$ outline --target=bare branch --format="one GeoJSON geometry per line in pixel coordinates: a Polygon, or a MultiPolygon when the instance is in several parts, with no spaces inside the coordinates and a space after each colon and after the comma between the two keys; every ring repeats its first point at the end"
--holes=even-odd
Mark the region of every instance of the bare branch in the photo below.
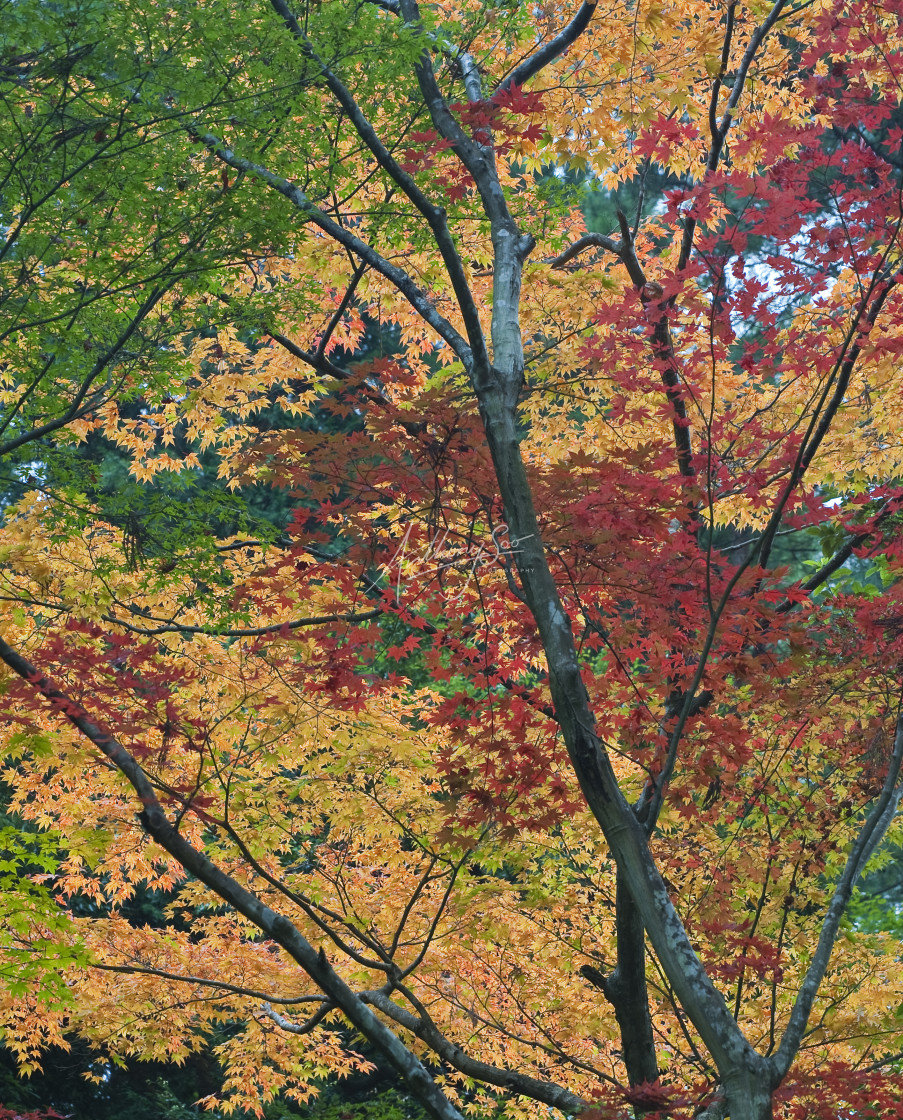
{"type": "MultiPolygon", "coordinates": [[[[867,542],[872,534],[871,532],[864,532],[850,537],[825,564],[820,567],[812,576],[801,585],[801,589],[807,592],[814,592],[849,559],[857,549],[867,542]]],[[[785,613],[789,611],[796,605],[796,601],[791,599],[779,605],[776,609],[776,613],[785,613]]]]}
{"type": "Polygon", "coordinates": [[[324,358],[329,342],[351,303],[361,280],[366,272],[366,265],[362,263],[354,267],[351,279],[342,298],[330,319],[319,341],[314,357],[318,361],[324,358]]]}
{"type": "MultiPolygon", "coordinates": [[[[498,177],[494,153],[490,145],[480,143],[468,136],[452,112],[438,85],[429,51],[423,50],[415,68],[419,87],[434,126],[451,145],[452,149],[473,177],[482,200],[487,216],[494,222],[510,220],[507,202],[498,177]]],[[[416,0],[399,0],[405,19],[413,25],[420,26],[420,11],[416,0]]]]}
{"type": "Polygon", "coordinates": [[[283,334],[268,330],[266,335],[293,356],[305,362],[318,372],[338,380],[346,380],[350,376],[349,371],[336,365],[325,355],[305,350],[283,334]]]}
{"type": "Polygon", "coordinates": [[[787,0],[777,0],[770,12],[755,31],[752,36],[735,75],[730,98],[721,119],[719,130],[723,143],[732,122],[732,118],[740,100],[750,68],[765,38],[782,16],[787,0]]]}
{"type": "Polygon", "coordinates": [[[711,139],[710,157],[713,150],[723,144],[724,135],[718,125],[717,118],[717,110],[718,98],[729,63],[735,21],[736,3],[732,0],[727,9],[725,31],[719,68],[714,78],[710,97],[709,112],[709,123],[711,139]]]}

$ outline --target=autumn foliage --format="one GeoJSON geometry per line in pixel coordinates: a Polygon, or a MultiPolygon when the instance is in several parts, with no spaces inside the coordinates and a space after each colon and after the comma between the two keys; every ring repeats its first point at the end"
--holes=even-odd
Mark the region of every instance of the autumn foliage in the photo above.
{"type": "Polygon", "coordinates": [[[0,449],[9,488],[0,535],[3,776],[13,823],[4,839],[1,1028],[27,1073],[76,1034],[108,1056],[181,1060],[215,1038],[225,1082],[216,1108],[310,1098],[324,1078],[367,1067],[361,1036],[437,1118],[504,1108],[511,1116],[813,1118],[902,1116],[903,990],[899,943],[843,917],[861,870],[894,838],[903,751],[903,450],[902,5],[895,3],[594,3],[581,6],[324,2],[252,5],[9,7],[12,31],[0,33],[6,173],[2,183],[0,449]],[[123,911],[137,890],[165,892],[166,925],[138,927],[123,911]],[[274,530],[225,497],[278,494],[291,514],[274,530]],[[120,495],[92,470],[99,447],[129,467],[120,495]],[[584,212],[612,223],[588,232],[584,212]]]}

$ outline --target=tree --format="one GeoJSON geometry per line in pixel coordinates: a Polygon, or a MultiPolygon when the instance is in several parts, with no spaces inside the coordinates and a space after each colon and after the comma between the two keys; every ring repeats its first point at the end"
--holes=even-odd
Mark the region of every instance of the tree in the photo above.
{"type": "Polygon", "coordinates": [[[4,1031],[27,1065],[69,1029],[116,1054],[182,1060],[218,1022],[235,1028],[219,1049],[233,1102],[311,1092],[319,1076],[363,1067],[354,1038],[362,1035],[436,1118],[503,1102],[512,1112],[725,1117],[901,1115],[899,981],[893,942],[841,925],[857,879],[892,823],[901,791],[899,474],[900,231],[899,4],[679,3],[621,8],[328,2],[299,9],[274,1],[241,7],[10,6],[19,26],[41,13],[25,49],[6,38],[7,123],[29,168],[46,158],[30,122],[87,112],[117,121],[114,177],[128,218],[91,248],[79,233],[101,196],[66,165],[36,209],[37,241],[20,234],[30,178],[12,163],[2,197],[16,294],[5,310],[18,343],[4,367],[6,417],[55,445],[100,433],[130,455],[135,478],[200,467],[199,453],[216,450],[223,480],[287,488],[297,503],[292,533],[278,544],[197,530],[179,551],[145,547],[72,491],[46,486],[9,509],[2,537],[7,781],[18,816],[51,832],[9,839],[11,878],[57,853],[57,871],[10,906],[4,1031]],[[631,192],[611,234],[585,233],[565,180],[580,172],[631,192]],[[176,893],[171,929],[135,928],[118,910],[140,882],[176,893]],[[94,307],[110,339],[101,372],[70,325],[48,349],[46,304],[69,324],[94,307]],[[164,241],[166,322],[130,357],[164,241]],[[65,953],[67,984],[29,993],[36,954],[65,953]],[[316,406],[358,422],[310,430],[278,422],[316,406]],[[823,553],[804,573],[778,560],[790,534],[823,553]],[[370,322],[393,339],[386,356],[355,361],[370,322]],[[139,302],[123,308],[116,283],[124,250],[139,302]],[[55,907],[79,895],[96,913],[62,923],[55,907]],[[650,176],[674,186],[650,213],[641,186],[650,176]]]}

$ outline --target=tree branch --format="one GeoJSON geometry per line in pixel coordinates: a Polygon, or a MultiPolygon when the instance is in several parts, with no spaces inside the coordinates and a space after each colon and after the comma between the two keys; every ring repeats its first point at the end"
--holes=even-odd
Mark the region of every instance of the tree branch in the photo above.
{"type": "Polygon", "coordinates": [[[616,902],[615,906],[617,965],[608,979],[604,993],[612,1004],[621,1032],[623,1057],[630,1085],[657,1081],[659,1074],[646,981],[646,958],[645,933],[641,917],[622,873],[619,869],[616,873],[616,902]]]}
{"type": "Polygon", "coordinates": [[[599,824],[633,896],[651,942],[668,975],[683,1006],[725,1078],[753,1077],[764,1068],[764,1060],[750,1046],[695,952],[652,857],[643,829],[625,800],[608,755],[597,732],[576,649],[573,627],[568,619],[542,543],[535,507],[522,453],[516,415],[516,401],[507,401],[490,387],[476,387],[488,441],[510,531],[520,544],[514,559],[547,659],[552,700],[568,753],[588,806],[599,824]]]}
{"type": "MultiPolygon", "coordinates": [[[[778,21],[788,0],[777,0],[769,14],[756,29],[751,38],[734,79],[731,94],[721,119],[715,130],[706,161],[706,174],[716,171],[724,147],[724,143],[741,97],[749,70],[764,39],[778,21]]],[[[681,272],[689,263],[697,222],[695,218],[689,217],[686,222],[677,261],[676,271],[681,272]]],[[[733,22],[734,4],[728,7],[727,18],[730,27],[733,22]]],[[[722,74],[726,64],[725,53],[723,50],[721,66],[722,74]]],[[[712,93],[713,98],[717,98],[717,90],[720,86],[720,79],[712,93]]],[[[728,50],[730,41],[726,34],[725,43],[728,50]]],[[[710,105],[710,118],[714,117],[714,109],[710,105]]]]}
{"type": "Polygon", "coordinates": [[[828,966],[842,918],[856,883],[865,865],[876,849],[895,815],[903,790],[903,785],[898,784],[903,766],[903,714],[897,715],[893,749],[882,790],[852,846],[843,871],[830,903],[822,925],[817,946],[794,1003],[787,1026],[778,1049],[770,1060],[776,1084],[786,1075],[802,1041],[814,1001],[828,966]]]}
{"type": "Polygon", "coordinates": [[[114,965],[94,961],[88,967],[104,971],[127,975],[147,975],[170,980],[179,983],[208,987],[252,999],[266,1001],[283,1005],[295,1005],[315,1003],[324,1003],[325,997],[321,995],[311,995],[296,997],[278,997],[271,994],[217,980],[190,975],[174,973],[161,969],[135,965],[114,965]]]}
{"type": "MultiPolygon", "coordinates": [[[[507,203],[495,166],[495,155],[490,143],[480,143],[467,135],[453,114],[438,85],[429,52],[424,50],[414,68],[420,90],[434,125],[473,177],[482,200],[485,212],[491,222],[511,221],[507,203]]],[[[416,0],[399,0],[405,19],[413,25],[420,25],[421,20],[419,7],[416,0]]]]}
{"type": "MultiPolygon", "coordinates": [[[[896,285],[896,281],[884,281],[883,286],[870,305],[869,301],[880,283],[877,269],[842,342],[840,352],[807,428],[786,486],[750,559],[756,559],[761,567],[767,566],[772,544],[789,498],[803,477],[830,428],[837,413],[843,403],[849,382],[861,352],[860,335],[863,322],[869,330],[873,327],[886,300],[896,285]]],[[[884,265],[899,233],[903,219],[899,219],[882,259],[880,267],[884,265]]]]}
{"type": "Polygon", "coordinates": [[[213,155],[236,170],[251,174],[285,197],[312,223],[392,283],[427,324],[445,341],[469,369],[473,362],[473,351],[467,340],[438,312],[429,296],[401,269],[389,262],[370,245],[330,218],[311,202],[299,187],[259,164],[238,155],[212,134],[205,134],[199,138],[213,155]]]}
{"type": "Polygon", "coordinates": [[[624,245],[600,233],[591,232],[581,237],[561,253],[549,262],[550,266],[555,269],[561,269],[574,258],[589,248],[602,248],[618,257],[623,259],[624,245]]]}
{"type": "Polygon", "coordinates": [[[513,86],[522,86],[563,53],[581,36],[591,21],[596,9],[596,0],[582,3],[572,21],[561,32],[518,65],[512,72],[497,88],[496,93],[506,91],[513,86]]]}
{"type": "Polygon", "coordinates": [[[273,941],[280,945],[406,1082],[411,1091],[436,1120],[464,1120],[416,1056],[373,1013],[366,1004],[336,973],[322,949],[316,950],[287,917],[271,909],[186,840],[169,821],[145,772],[130,753],[82,708],[8,644],[0,638],[0,659],[48,701],[53,710],[80,731],[129,781],[144,807],[138,818],[147,833],[187,871],[206,885],[218,898],[238,911],[273,941]]]}
{"type": "MultiPolygon", "coordinates": [[[[270,0],[272,7],[282,18],[291,35],[299,42],[302,51],[319,69],[330,91],[341,106],[358,135],[373,155],[380,167],[403,192],[427,222],[443,260],[463,318],[471,350],[478,361],[488,360],[478,309],[473,299],[464,269],[448,226],[444,208],[433,203],[418,186],[411,175],[404,171],[390,153],[348,89],[317,55],[298,21],[284,0],[270,0]]],[[[464,362],[464,355],[456,349],[464,362]]]]}
{"type": "Polygon", "coordinates": [[[153,289],[135,313],[128,325],[97,359],[81,383],[68,407],[62,415],[0,445],[0,457],[7,455],[20,447],[55,432],[92,411],[100,402],[96,399],[86,399],[92,386],[106,369],[114,362],[140,325],[166,293],[177,282],[174,277],[169,284],[153,289]]]}
{"type": "Polygon", "coordinates": [[[297,1024],[281,1015],[272,1008],[269,1002],[264,1002],[261,1009],[265,1015],[284,1031],[296,1035],[304,1035],[308,1034],[323,1021],[330,1011],[335,1010],[335,1005],[324,1000],[323,1006],[319,1008],[302,1024],[297,1024]]]}
{"type": "Polygon", "coordinates": [[[400,1007],[382,991],[361,992],[361,997],[421,1040],[443,1061],[466,1076],[514,1093],[524,1095],[566,1113],[578,1114],[590,1107],[590,1103],[561,1087],[512,1070],[496,1067],[467,1055],[462,1049],[443,1035],[427,1015],[418,1016],[400,1007]]]}
{"type": "Polygon", "coordinates": [[[234,629],[220,629],[209,626],[197,626],[175,623],[167,623],[154,628],[141,627],[112,615],[103,615],[105,621],[142,636],[149,637],[167,633],[201,634],[213,637],[232,638],[254,637],[280,633],[284,630],[292,631],[299,628],[337,622],[358,623],[379,617],[384,613],[383,608],[376,608],[372,610],[359,613],[335,614],[307,617],[265,626],[234,629]]]}

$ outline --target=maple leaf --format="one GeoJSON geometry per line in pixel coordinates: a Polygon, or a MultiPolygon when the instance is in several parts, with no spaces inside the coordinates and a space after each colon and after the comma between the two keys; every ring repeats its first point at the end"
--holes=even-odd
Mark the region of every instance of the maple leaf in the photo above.
{"type": "Polygon", "coordinates": [[[895,810],[903,749],[899,418],[903,321],[897,59],[903,47],[898,7],[856,0],[841,10],[688,3],[624,12],[597,4],[524,10],[511,20],[482,5],[310,4],[301,19],[283,0],[145,12],[117,3],[86,10],[77,27],[35,0],[12,4],[1,50],[5,248],[0,254],[0,447],[7,481],[0,527],[3,778],[15,820],[53,843],[29,850],[42,869],[34,880],[15,836],[5,846],[0,1028],[26,1071],[73,1035],[111,1057],[182,1061],[228,1021],[219,1107],[260,1109],[279,1094],[305,1101],[326,1078],[366,1067],[361,1036],[441,1120],[495,1110],[506,1093],[523,1116],[686,1113],[716,1095],[734,1120],[899,1110],[900,1083],[889,1058],[902,1047],[895,945],[839,919],[895,810]],[[130,926],[122,908],[149,886],[172,897],[158,929],[130,926]]]}

